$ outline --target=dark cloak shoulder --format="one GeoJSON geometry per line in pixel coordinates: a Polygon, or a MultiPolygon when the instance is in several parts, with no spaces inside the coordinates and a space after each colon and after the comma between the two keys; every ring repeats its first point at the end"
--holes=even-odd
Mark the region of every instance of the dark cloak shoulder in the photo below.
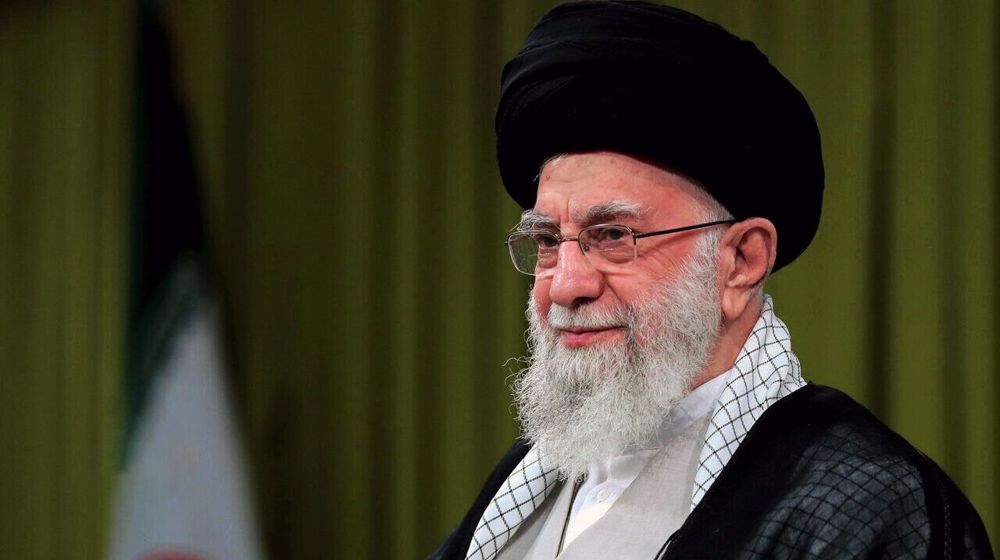
{"type": "MultiPolygon", "coordinates": [[[[753,426],[731,460],[680,529],[673,535],[665,535],[661,558],[994,558],[981,519],[963,494],[938,466],[845,394],[831,388],[810,384],[772,405],[753,426]]],[[[496,491],[527,451],[529,446],[518,440],[493,471],[471,510],[431,558],[464,558],[477,522],[496,491]]]]}

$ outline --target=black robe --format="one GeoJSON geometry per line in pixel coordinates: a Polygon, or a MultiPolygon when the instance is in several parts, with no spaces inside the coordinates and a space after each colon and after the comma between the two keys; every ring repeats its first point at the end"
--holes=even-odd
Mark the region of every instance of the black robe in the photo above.
{"type": "MultiPolygon", "coordinates": [[[[810,384],[773,404],[756,422],[722,472],[680,528],[673,535],[663,535],[664,545],[656,558],[672,559],[783,558],[994,558],[983,523],[967,499],[939,467],[845,394],[830,388],[810,384]]],[[[498,464],[463,521],[429,558],[463,560],[480,517],[499,487],[528,451],[528,445],[518,440],[498,464]]]]}

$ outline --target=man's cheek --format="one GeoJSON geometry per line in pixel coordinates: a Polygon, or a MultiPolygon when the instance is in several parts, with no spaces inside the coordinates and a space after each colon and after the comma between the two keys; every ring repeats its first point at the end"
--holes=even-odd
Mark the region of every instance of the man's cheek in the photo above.
{"type": "Polygon", "coordinates": [[[530,304],[537,315],[540,323],[547,325],[548,312],[551,305],[551,301],[548,297],[548,289],[541,282],[536,282],[531,291],[530,296],[530,304]]]}

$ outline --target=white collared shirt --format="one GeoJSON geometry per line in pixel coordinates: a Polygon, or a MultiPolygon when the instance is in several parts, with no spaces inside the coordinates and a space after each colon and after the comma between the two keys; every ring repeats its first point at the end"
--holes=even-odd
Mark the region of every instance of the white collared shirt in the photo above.
{"type": "Polygon", "coordinates": [[[590,464],[585,480],[578,489],[571,508],[563,545],[565,547],[606,513],[626,489],[631,485],[648,462],[658,451],[695,422],[711,414],[726,383],[726,375],[719,375],[696,388],[683,398],[671,411],[661,430],[658,447],[618,456],[590,464]]]}

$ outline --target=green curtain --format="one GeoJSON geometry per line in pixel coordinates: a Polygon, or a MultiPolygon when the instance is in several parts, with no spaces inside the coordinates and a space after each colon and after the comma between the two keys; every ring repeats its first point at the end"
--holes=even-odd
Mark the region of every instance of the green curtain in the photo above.
{"type": "MultiPolygon", "coordinates": [[[[207,219],[219,278],[229,306],[232,379],[250,455],[263,535],[272,558],[419,557],[433,548],[462,515],[495,461],[516,434],[507,385],[523,349],[523,310],[529,283],[510,268],[501,240],[519,212],[500,187],[493,157],[492,121],[500,68],[551,2],[384,1],[294,2],[181,0],[163,3],[204,179],[207,219]]],[[[828,173],[822,227],[809,252],[769,283],[779,313],[788,323],[807,379],[844,388],[940,463],[969,495],[986,522],[996,549],[1000,536],[1000,190],[1000,8],[992,1],[682,2],[682,5],[754,41],[808,98],[819,121],[828,173]]],[[[104,551],[122,421],[121,386],[130,159],[133,5],[119,0],[5,4],[0,10],[0,317],[0,558],[100,558],[104,551]]]]}
{"type": "Polygon", "coordinates": [[[132,23],[121,3],[15,2],[0,6],[0,455],[0,559],[101,558],[119,437],[125,289],[124,267],[127,246],[124,197],[129,183],[130,44],[132,23]]]}

